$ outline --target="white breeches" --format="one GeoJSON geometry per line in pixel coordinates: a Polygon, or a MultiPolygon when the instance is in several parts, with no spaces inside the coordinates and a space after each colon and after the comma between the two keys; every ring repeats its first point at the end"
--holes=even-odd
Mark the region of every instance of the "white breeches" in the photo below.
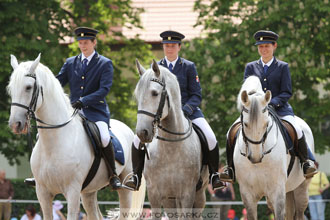
{"type": "Polygon", "coordinates": [[[103,147],[107,147],[109,143],[110,139],[109,129],[107,124],[103,121],[98,121],[94,123],[97,125],[97,126],[100,132],[101,141],[103,146],[103,147]]]}
{"type": "Polygon", "coordinates": [[[299,124],[297,124],[295,119],[294,116],[290,115],[285,115],[287,116],[279,116],[279,118],[284,120],[287,121],[292,124],[295,129],[297,134],[297,138],[300,139],[302,136],[303,135],[301,127],[300,128],[299,124]]]}
{"type": "MultiPolygon", "coordinates": [[[[196,124],[202,131],[204,134],[207,140],[208,146],[210,151],[214,149],[216,147],[217,141],[215,135],[213,131],[206,120],[205,119],[205,118],[200,117],[202,118],[197,118],[193,120],[192,119],[192,123],[196,124]]],[[[140,140],[138,136],[136,135],[134,136],[134,140],[133,142],[136,149],[138,149],[140,142],[140,140]]]]}

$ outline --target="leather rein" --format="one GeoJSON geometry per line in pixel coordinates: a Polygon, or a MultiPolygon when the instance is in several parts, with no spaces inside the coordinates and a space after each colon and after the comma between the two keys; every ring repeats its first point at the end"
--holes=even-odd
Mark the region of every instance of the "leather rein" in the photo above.
{"type": "Polygon", "coordinates": [[[42,86],[39,87],[37,83],[36,75],[35,73],[31,73],[24,76],[34,78],[35,82],[33,87],[33,91],[31,100],[29,106],[28,106],[18,103],[13,102],[12,101],[11,106],[17,106],[23,108],[27,110],[26,116],[28,121],[30,121],[30,119],[32,119],[36,121],[45,125],[47,126],[39,126],[41,125],[36,126],[37,128],[44,129],[53,129],[62,127],[66,125],[71,122],[74,117],[76,116],[79,111],[79,109],[75,109],[72,115],[69,120],[61,124],[57,125],[50,124],[45,122],[40,119],[36,118],[35,114],[34,113],[36,109],[37,102],[39,95],[40,92],[43,100],[43,91],[42,86]]]}
{"type": "Polygon", "coordinates": [[[182,141],[188,138],[192,133],[192,124],[191,120],[187,119],[189,122],[189,126],[187,130],[183,132],[177,132],[171,131],[165,128],[161,125],[160,120],[162,118],[163,110],[165,105],[166,99],[168,103],[168,108],[170,108],[170,103],[168,94],[166,89],[166,85],[164,79],[161,82],[159,79],[153,78],[150,80],[159,84],[163,87],[162,89],[160,101],[158,107],[156,114],[146,111],[142,110],[138,110],[136,114],[144,114],[154,118],[152,124],[155,131],[156,127],[166,132],[167,133],[174,135],[184,136],[185,137],[175,139],[171,139],[163,137],[157,135],[156,138],[160,140],[171,142],[177,142],[182,141]]]}

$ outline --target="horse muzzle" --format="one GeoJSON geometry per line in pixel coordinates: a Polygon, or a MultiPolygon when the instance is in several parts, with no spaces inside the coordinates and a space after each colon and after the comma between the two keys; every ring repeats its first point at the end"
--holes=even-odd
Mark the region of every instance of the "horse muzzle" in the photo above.
{"type": "Polygon", "coordinates": [[[11,116],[9,120],[9,126],[11,130],[14,134],[26,134],[28,131],[28,122],[25,116],[25,115],[21,117],[19,117],[11,116]]]}
{"type": "Polygon", "coordinates": [[[138,138],[139,136],[140,141],[144,143],[148,143],[152,142],[154,134],[153,130],[143,129],[139,130],[137,130],[137,133],[136,131],[138,138]]]}

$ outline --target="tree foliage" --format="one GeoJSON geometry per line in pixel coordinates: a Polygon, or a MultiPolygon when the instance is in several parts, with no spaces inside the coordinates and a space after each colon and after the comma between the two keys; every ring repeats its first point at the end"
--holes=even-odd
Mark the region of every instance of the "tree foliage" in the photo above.
{"type": "Polygon", "coordinates": [[[330,18],[330,6],[328,0],[314,2],[310,0],[303,1],[297,0],[289,1],[281,0],[269,1],[231,0],[211,1],[209,5],[205,4],[200,0],[195,2],[195,9],[200,13],[198,24],[203,25],[208,35],[204,38],[196,39],[186,44],[185,57],[196,62],[203,89],[203,104],[202,108],[217,136],[221,146],[225,146],[225,135],[229,127],[240,114],[236,109],[236,97],[242,83],[244,70],[246,63],[259,59],[257,48],[254,44],[253,34],[259,30],[273,30],[279,34],[278,47],[275,56],[289,64],[292,78],[293,96],[290,101],[296,115],[302,117],[310,126],[314,134],[316,151],[320,153],[329,148],[330,136],[329,130],[330,108],[330,83],[329,79],[330,73],[329,62],[330,56],[330,28],[329,24],[330,18]]]}
{"type": "Polygon", "coordinates": [[[10,111],[10,100],[5,91],[12,70],[10,66],[10,54],[14,54],[19,61],[34,60],[41,51],[41,62],[50,68],[56,76],[66,58],[80,53],[76,42],[70,45],[63,44],[65,36],[73,36],[73,30],[79,26],[90,26],[100,31],[97,50],[101,54],[112,59],[114,66],[114,81],[108,99],[112,117],[120,120],[132,127],[135,123],[136,107],[131,95],[136,79],[132,72],[136,72],[134,66],[136,56],[143,61],[151,57],[150,47],[138,39],[127,40],[120,32],[125,23],[139,27],[139,19],[137,15],[142,9],[131,8],[131,0],[126,1],[114,0],[103,0],[95,1],[91,0],[75,1],[41,0],[1,0],[0,5],[1,11],[0,15],[1,41],[1,49],[0,58],[2,65],[0,69],[0,103],[1,107],[0,114],[0,151],[13,163],[19,162],[17,158],[29,151],[24,137],[13,136],[8,128],[7,123],[10,111]],[[119,49],[113,50],[113,45],[120,45],[119,49]]]}

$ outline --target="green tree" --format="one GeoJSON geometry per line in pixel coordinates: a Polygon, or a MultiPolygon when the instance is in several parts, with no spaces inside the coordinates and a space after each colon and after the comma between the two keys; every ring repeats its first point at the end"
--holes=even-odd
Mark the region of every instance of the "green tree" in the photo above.
{"type": "Polygon", "coordinates": [[[137,38],[130,40],[125,38],[119,30],[127,23],[133,26],[139,27],[138,15],[142,9],[131,8],[131,1],[109,0],[91,1],[93,0],[75,1],[41,0],[34,1],[30,0],[23,1],[19,0],[1,0],[0,5],[1,11],[0,15],[1,39],[2,43],[0,57],[2,64],[0,68],[0,103],[1,107],[0,114],[0,151],[13,163],[19,163],[17,157],[30,151],[27,146],[25,138],[13,136],[9,130],[7,123],[10,111],[10,100],[5,91],[12,70],[10,66],[10,54],[15,54],[19,61],[34,60],[41,51],[41,62],[50,68],[56,76],[66,58],[79,53],[77,42],[69,45],[63,44],[65,36],[73,36],[73,30],[78,26],[91,26],[100,31],[97,49],[99,53],[112,59],[114,64],[114,79],[112,88],[108,97],[112,117],[120,120],[132,127],[135,123],[136,107],[131,95],[137,78],[132,72],[136,72],[134,67],[135,57],[145,62],[151,58],[150,47],[137,38]]]}
{"type": "Polygon", "coordinates": [[[330,137],[329,128],[325,129],[330,117],[330,101],[329,97],[330,83],[329,79],[330,73],[329,67],[330,49],[330,29],[329,25],[330,15],[330,6],[328,1],[287,1],[283,0],[267,1],[255,1],[231,0],[211,1],[210,5],[203,4],[201,0],[197,0],[194,8],[200,13],[198,24],[203,26],[208,35],[204,38],[196,39],[186,44],[185,57],[196,62],[203,89],[203,110],[212,127],[215,131],[221,147],[225,146],[225,135],[229,127],[240,114],[236,109],[236,98],[243,80],[243,74],[246,63],[259,59],[257,48],[254,44],[253,34],[260,29],[273,30],[279,34],[278,47],[275,56],[289,63],[293,87],[293,96],[290,101],[296,115],[302,117],[310,126],[314,134],[316,151],[320,153],[329,148],[330,137]],[[323,91],[318,90],[322,87],[323,91]]]}

